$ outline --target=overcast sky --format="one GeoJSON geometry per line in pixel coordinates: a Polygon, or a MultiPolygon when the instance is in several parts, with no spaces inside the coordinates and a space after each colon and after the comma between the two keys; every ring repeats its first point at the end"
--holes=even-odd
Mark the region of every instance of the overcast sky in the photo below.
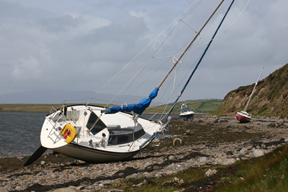
{"type": "MultiPolygon", "coordinates": [[[[95,92],[117,94],[136,73],[152,56],[149,51],[154,54],[164,36],[159,39],[135,64],[131,63],[115,79],[109,80],[126,65],[189,6],[195,1],[193,0],[50,0],[0,0],[0,94],[26,91],[49,90],[90,90],[95,92]],[[108,82],[107,86],[103,87],[108,82]]],[[[288,63],[287,51],[288,47],[288,10],[288,1],[282,0],[251,0],[242,14],[240,14],[249,0],[237,0],[234,4],[219,32],[221,35],[215,39],[183,95],[181,100],[202,99],[223,99],[228,92],[239,87],[255,83],[262,67],[265,67],[261,79],[288,63]]],[[[130,94],[146,97],[159,83],[167,71],[169,67],[156,71],[159,66],[151,65],[145,68],[149,72],[143,72],[144,76],[137,75],[138,79],[131,85],[126,86],[120,94],[130,94]],[[154,72],[157,77],[147,84],[141,82],[154,72]]],[[[173,40],[166,53],[161,53],[158,57],[171,55],[169,51],[173,48],[183,47],[184,37],[191,38],[187,33],[193,34],[191,28],[198,30],[200,25],[191,23],[186,25],[186,33],[179,36],[178,40],[173,40]]],[[[206,6],[208,12],[214,9],[218,1],[206,0],[201,8],[206,6]]],[[[188,62],[187,69],[183,66],[176,78],[183,77],[184,72],[192,69],[188,62]]],[[[202,23],[208,17],[202,11],[196,18],[202,23]]],[[[159,91],[168,95],[171,93],[163,89],[159,91]]],[[[222,16],[225,10],[221,10],[222,16]]],[[[205,40],[209,40],[209,34],[205,40]]]]}

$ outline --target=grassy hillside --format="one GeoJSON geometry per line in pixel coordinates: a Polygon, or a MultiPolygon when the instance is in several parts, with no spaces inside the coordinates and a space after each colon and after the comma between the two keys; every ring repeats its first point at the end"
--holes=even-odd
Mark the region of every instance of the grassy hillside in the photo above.
{"type": "MultiPolygon", "coordinates": [[[[288,102],[287,98],[288,94],[288,63],[281,68],[272,73],[267,77],[263,80],[259,81],[252,98],[247,109],[247,112],[253,115],[266,116],[271,116],[288,117],[288,102]]],[[[247,102],[250,95],[255,84],[251,84],[253,85],[243,86],[229,92],[225,97],[218,110],[213,113],[219,115],[225,114],[230,115],[234,114],[238,111],[243,110],[247,102]]]]}
{"type": "MultiPolygon", "coordinates": [[[[63,105],[61,104],[0,104],[0,112],[38,112],[49,113],[52,106],[53,107],[57,109],[59,108],[63,105]]],[[[181,105],[184,103],[194,111],[200,113],[210,113],[214,111],[218,108],[222,101],[223,100],[212,99],[210,100],[193,100],[185,101],[177,103],[172,113],[174,113],[178,114],[181,108],[181,105]]],[[[150,113],[161,112],[164,110],[165,106],[158,106],[154,107],[150,107],[146,109],[145,113],[150,113]]],[[[169,104],[166,110],[166,111],[170,109],[172,105],[173,104],[169,104]]],[[[98,104],[96,105],[103,106],[104,106],[104,104],[98,104]]]]}
{"type": "MultiPolygon", "coordinates": [[[[190,109],[197,113],[211,113],[215,111],[219,106],[221,104],[222,100],[216,99],[211,99],[209,100],[190,100],[178,102],[172,112],[172,113],[177,114],[179,113],[182,104],[186,104],[190,109]]],[[[166,105],[162,105],[154,107],[150,107],[144,112],[150,113],[160,112],[164,110],[166,106],[166,111],[168,111],[172,106],[172,104],[168,104],[167,108],[166,105]]]]}

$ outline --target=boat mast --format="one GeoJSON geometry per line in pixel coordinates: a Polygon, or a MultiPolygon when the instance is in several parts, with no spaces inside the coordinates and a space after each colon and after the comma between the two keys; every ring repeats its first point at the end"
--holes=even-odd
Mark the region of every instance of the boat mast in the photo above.
{"type": "Polygon", "coordinates": [[[157,87],[159,90],[168,77],[173,70],[182,58],[191,46],[193,43],[197,38],[202,31],[206,25],[208,23],[215,13],[219,8],[224,1],[225,0],[222,0],[215,9],[203,25],[200,29],[196,34],[189,44],[180,56],[176,61],[169,71],[163,79],[159,84],[157,87]]]}
{"type": "Polygon", "coordinates": [[[167,121],[168,117],[174,108],[179,99],[182,95],[187,86],[196,70],[204,57],[211,44],[215,37],[223,22],[227,15],[235,0],[232,0],[232,1],[226,12],[223,17],[216,30],[214,33],[214,34],[206,47],[206,48],[203,53],[191,74],[190,75],[184,86],[181,91],[174,103],[173,105],[167,114],[165,118],[167,121]]]}
{"type": "Polygon", "coordinates": [[[264,67],[263,67],[259,76],[256,82],[251,94],[246,105],[244,109],[244,111],[246,111],[249,103],[251,99],[256,87],[262,73],[264,69],[264,67]]]}

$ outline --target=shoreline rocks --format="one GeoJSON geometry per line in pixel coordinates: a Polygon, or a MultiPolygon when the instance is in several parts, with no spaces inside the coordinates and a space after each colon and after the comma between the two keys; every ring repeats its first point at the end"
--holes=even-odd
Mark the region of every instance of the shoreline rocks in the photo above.
{"type": "MultiPolygon", "coordinates": [[[[252,122],[245,124],[241,124],[233,117],[225,116],[221,117],[213,116],[204,116],[186,120],[182,120],[176,119],[171,121],[168,134],[173,136],[162,139],[157,139],[146,148],[131,159],[126,161],[109,163],[92,164],[69,158],[60,154],[41,157],[38,162],[27,167],[18,166],[25,162],[27,158],[18,157],[14,159],[20,162],[12,169],[1,169],[0,180],[0,192],[9,191],[95,191],[106,188],[107,185],[120,186],[123,180],[132,178],[136,179],[143,178],[147,178],[134,186],[141,186],[148,182],[149,178],[160,177],[177,173],[192,167],[199,167],[205,165],[230,165],[236,162],[265,155],[279,147],[287,144],[288,138],[288,132],[287,121],[278,119],[264,118],[254,118],[252,122]],[[176,138],[181,139],[182,143],[172,141],[176,138]],[[270,123],[275,123],[275,126],[271,126],[270,123]]],[[[174,177],[174,180],[168,181],[166,184],[178,182],[184,182],[174,177]]],[[[215,170],[208,170],[205,175],[208,176],[215,174],[215,170]]]]}

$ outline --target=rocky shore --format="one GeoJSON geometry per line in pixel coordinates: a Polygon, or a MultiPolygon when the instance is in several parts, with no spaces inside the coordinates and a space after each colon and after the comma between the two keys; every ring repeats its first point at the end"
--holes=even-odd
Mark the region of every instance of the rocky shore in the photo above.
{"type": "MultiPolygon", "coordinates": [[[[125,180],[132,178],[138,181],[133,187],[136,191],[139,186],[145,185],[152,178],[159,178],[174,174],[192,167],[199,167],[205,165],[229,165],[233,164],[237,161],[241,161],[261,156],[272,151],[277,148],[284,145],[288,142],[288,123],[287,119],[255,117],[251,122],[244,124],[239,123],[234,116],[202,116],[187,120],[172,119],[169,126],[169,131],[164,133],[170,136],[163,139],[157,139],[146,148],[135,156],[130,160],[119,162],[96,164],[92,164],[70,158],[60,154],[50,154],[44,155],[33,164],[26,167],[21,166],[29,157],[21,157],[0,159],[0,192],[13,191],[59,191],[119,191],[125,180]],[[107,189],[107,186],[113,186],[113,189],[107,189]]],[[[209,170],[205,173],[207,177],[215,174],[215,170],[209,170]]],[[[181,183],[186,182],[176,178],[167,182],[181,183]]]]}

